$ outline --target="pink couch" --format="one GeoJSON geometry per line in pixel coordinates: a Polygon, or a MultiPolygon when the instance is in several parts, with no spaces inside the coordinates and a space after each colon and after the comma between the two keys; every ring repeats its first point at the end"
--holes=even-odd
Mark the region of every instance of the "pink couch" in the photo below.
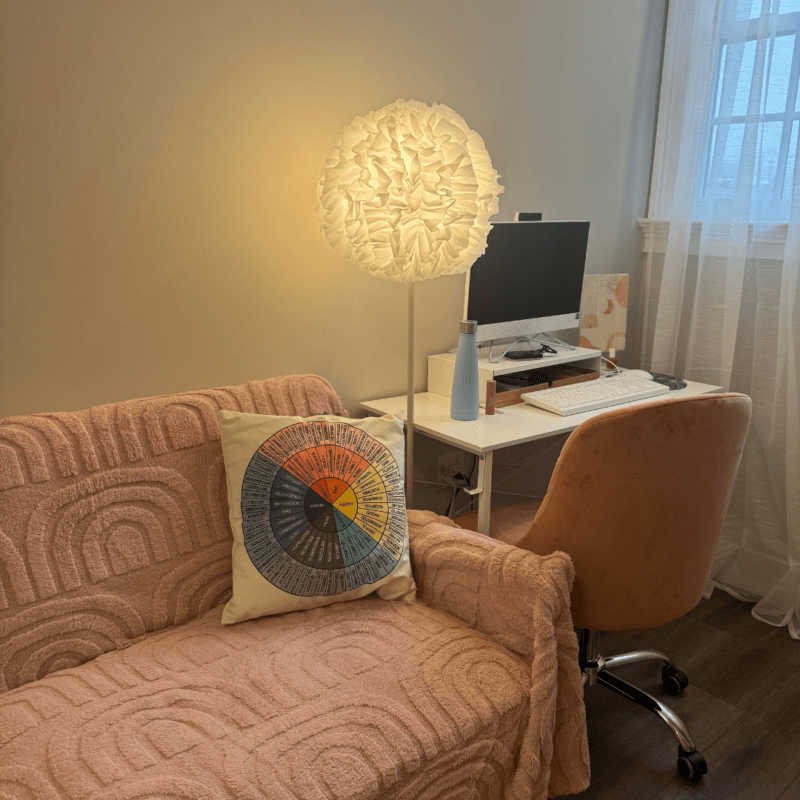
{"type": "Polygon", "coordinates": [[[346,414],[330,384],[317,376],[293,376],[225,388],[110,404],[75,413],[38,414],[0,420],[0,797],[26,799],[181,800],[355,800],[495,798],[532,799],[576,792],[587,786],[589,773],[583,695],[569,605],[573,566],[563,553],[540,557],[461,529],[430,512],[411,511],[409,521],[412,563],[419,589],[419,603],[408,605],[369,598],[222,627],[221,605],[231,594],[231,537],[216,413],[219,408],[267,414],[346,414]]]}

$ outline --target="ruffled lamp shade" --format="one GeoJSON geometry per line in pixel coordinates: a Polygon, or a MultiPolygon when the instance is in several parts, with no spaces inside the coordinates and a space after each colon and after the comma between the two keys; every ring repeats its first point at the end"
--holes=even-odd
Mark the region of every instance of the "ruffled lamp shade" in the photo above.
{"type": "Polygon", "coordinates": [[[467,271],[485,250],[491,217],[499,211],[499,195],[503,191],[481,137],[453,110],[443,105],[399,100],[365,116],[356,118],[341,134],[318,182],[316,214],[320,231],[336,254],[356,263],[365,273],[409,285],[409,323],[407,476],[406,497],[411,508],[413,448],[413,283],[419,281],[467,271]]]}
{"type": "Polygon", "coordinates": [[[455,111],[443,105],[400,100],[368,115],[356,118],[341,134],[318,185],[317,219],[322,234],[337,254],[352,261],[370,275],[405,283],[466,271],[485,250],[490,218],[499,211],[498,195],[503,191],[482,139],[455,111]]]}

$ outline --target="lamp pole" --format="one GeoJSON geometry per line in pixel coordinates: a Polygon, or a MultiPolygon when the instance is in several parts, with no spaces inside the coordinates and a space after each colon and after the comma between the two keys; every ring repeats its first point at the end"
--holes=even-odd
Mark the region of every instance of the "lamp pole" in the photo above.
{"type": "Polygon", "coordinates": [[[407,415],[406,450],[406,484],[405,488],[407,509],[413,508],[413,488],[414,466],[413,440],[414,436],[414,318],[415,284],[412,280],[408,285],[408,344],[407,367],[407,415]]]}

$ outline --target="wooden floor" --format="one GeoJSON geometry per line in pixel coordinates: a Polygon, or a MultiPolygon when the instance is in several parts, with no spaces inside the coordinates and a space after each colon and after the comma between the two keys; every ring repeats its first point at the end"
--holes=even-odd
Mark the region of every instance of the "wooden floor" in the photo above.
{"type": "Polygon", "coordinates": [[[650,631],[603,634],[599,651],[606,656],[644,647],[664,651],[687,675],[691,684],[678,699],[664,695],[660,688],[660,663],[647,661],[614,672],[662,700],[682,718],[710,769],[695,785],[683,781],[676,772],[677,741],[667,726],[655,715],[600,685],[585,688],[592,780],[589,789],[572,797],[582,800],[706,800],[800,800],[800,641],[791,639],[786,628],[775,628],[750,616],[752,604],[740,602],[719,590],[680,620],[650,631]]]}

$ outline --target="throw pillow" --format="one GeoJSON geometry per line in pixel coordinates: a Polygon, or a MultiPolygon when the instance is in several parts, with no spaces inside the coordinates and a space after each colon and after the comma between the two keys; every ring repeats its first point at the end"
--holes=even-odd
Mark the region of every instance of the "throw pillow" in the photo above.
{"type": "Polygon", "coordinates": [[[415,600],[416,589],[410,565],[403,479],[403,426],[392,416],[354,420],[329,415],[306,418],[268,416],[220,410],[218,414],[226,473],[231,526],[233,531],[233,595],[225,607],[221,622],[228,624],[261,616],[317,607],[361,597],[375,591],[384,599],[415,600]]]}

